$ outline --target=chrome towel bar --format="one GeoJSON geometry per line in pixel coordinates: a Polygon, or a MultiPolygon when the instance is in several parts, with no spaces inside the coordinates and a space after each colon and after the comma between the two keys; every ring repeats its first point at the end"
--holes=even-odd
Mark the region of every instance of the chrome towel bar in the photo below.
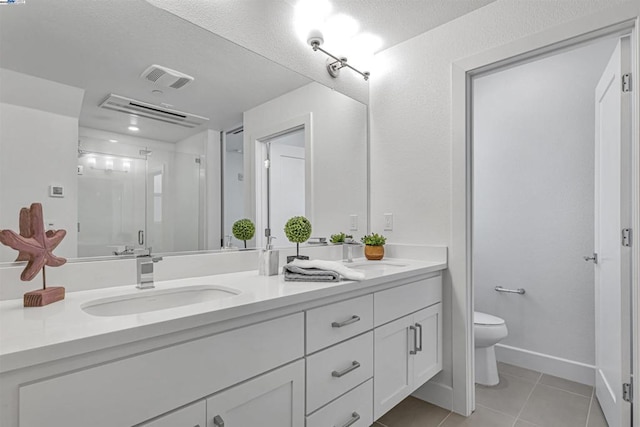
{"type": "Polygon", "coordinates": [[[521,288],[515,290],[513,289],[507,289],[500,286],[496,286],[494,289],[498,292],[510,293],[514,293],[522,295],[526,294],[525,293],[525,289],[521,288]]]}

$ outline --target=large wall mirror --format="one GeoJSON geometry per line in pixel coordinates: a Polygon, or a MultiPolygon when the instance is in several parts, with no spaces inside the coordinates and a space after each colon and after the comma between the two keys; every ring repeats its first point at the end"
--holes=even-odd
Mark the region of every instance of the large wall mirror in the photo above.
{"type": "MultiPolygon", "coordinates": [[[[56,253],[69,258],[116,256],[136,247],[151,247],[157,253],[179,253],[244,246],[244,242],[227,238],[235,221],[247,217],[257,224],[256,237],[247,242],[247,248],[263,244],[264,229],[269,227],[278,238],[275,246],[289,246],[279,232],[289,216],[303,214],[312,221],[315,236],[325,237],[340,231],[347,232],[356,217],[358,235],[367,232],[367,106],[143,1],[30,0],[21,6],[0,8],[0,228],[18,229],[18,209],[36,201],[43,203],[46,228],[67,230],[67,236],[56,253]]],[[[17,254],[7,247],[0,247],[0,262],[12,262],[17,254]]]]}

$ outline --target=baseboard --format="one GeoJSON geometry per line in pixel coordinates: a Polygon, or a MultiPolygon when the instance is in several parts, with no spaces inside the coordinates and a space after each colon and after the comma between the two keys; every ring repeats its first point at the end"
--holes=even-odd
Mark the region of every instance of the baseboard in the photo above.
{"type": "Polygon", "coordinates": [[[433,381],[434,382],[427,382],[412,393],[412,396],[440,407],[451,411],[453,407],[453,388],[447,385],[433,381]]]}
{"type": "Polygon", "coordinates": [[[547,374],[552,375],[587,385],[593,386],[595,382],[595,366],[575,361],[502,344],[496,344],[496,357],[498,361],[541,372],[547,374]]]}

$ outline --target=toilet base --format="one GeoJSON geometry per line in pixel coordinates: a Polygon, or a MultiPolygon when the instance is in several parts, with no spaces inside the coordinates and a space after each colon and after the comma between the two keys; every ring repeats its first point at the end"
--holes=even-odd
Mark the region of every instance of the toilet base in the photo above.
{"type": "Polygon", "coordinates": [[[499,384],[499,378],[495,353],[495,346],[489,346],[491,347],[475,348],[475,383],[488,386],[494,386],[499,384]]]}

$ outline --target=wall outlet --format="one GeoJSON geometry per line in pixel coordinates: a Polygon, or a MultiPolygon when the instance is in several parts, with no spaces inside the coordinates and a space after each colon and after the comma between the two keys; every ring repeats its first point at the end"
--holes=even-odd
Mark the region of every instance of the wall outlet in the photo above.
{"type": "Polygon", "coordinates": [[[358,229],[358,215],[354,214],[353,214],[348,218],[350,218],[349,229],[351,231],[357,231],[358,229]]]}
{"type": "Polygon", "coordinates": [[[384,216],[384,230],[390,231],[393,230],[393,214],[391,213],[385,213],[384,216]]]}

